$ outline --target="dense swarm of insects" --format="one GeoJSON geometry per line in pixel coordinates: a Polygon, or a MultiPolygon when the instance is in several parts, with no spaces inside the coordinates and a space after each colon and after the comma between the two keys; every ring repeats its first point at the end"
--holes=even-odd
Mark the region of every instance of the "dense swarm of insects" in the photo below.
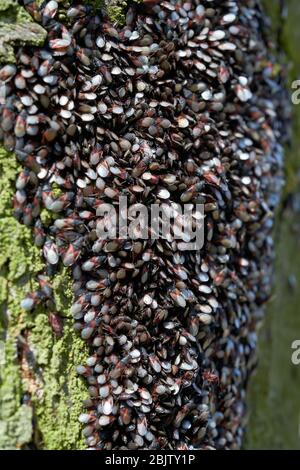
{"type": "Polygon", "coordinates": [[[255,362],[256,325],[270,292],[273,251],[271,231],[282,184],[283,92],[262,32],[263,18],[258,2],[251,0],[193,0],[145,1],[143,5],[129,6],[124,28],[111,24],[104,12],[76,2],[60,16],[61,4],[53,0],[38,7],[34,1],[26,0],[22,4],[49,33],[44,48],[25,47],[17,50],[17,64],[1,68],[1,137],[6,148],[14,152],[24,168],[17,180],[13,211],[20,222],[33,228],[34,242],[42,251],[46,264],[45,273],[39,277],[41,289],[25,298],[22,307],[31,310],[40,302],[47,302],[57,334],[61,334],[61,325],[56,316],[49,277],[61,263],[73,270],[75,303],[72,307],[76,330],[90,346],[91,356],[76,369],[87,381],[90,398],[85,402],[86,412],[81,415],[87,446],[93,449],[235,449],[241,446],[245,416],[245,386],[255,362]],[[167,240],[99,240],[96,230],[101,205],[106,201],[118,207],[119,195],[126,196],[130,204],[142,202],[148,206],[154,202],[201,203],[205,205],[205,243],[200,251],[183,251],[179,242],[167,240]]]}

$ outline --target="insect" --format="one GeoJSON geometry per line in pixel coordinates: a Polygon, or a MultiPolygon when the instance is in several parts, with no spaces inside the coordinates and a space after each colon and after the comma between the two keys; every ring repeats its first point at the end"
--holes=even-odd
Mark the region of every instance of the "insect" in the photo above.
{"type": "Polygon", "coordinates": [[[213,371],[204,371],[202,374],[203,379],[209,383],[210,384],[216,385],[219,384],[219,378],[217,374],[212,372],[213,371]]]}

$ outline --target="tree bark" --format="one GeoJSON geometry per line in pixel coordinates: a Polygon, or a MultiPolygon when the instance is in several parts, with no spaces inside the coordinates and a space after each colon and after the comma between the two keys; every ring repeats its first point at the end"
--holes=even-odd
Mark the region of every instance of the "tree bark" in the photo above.
{"type": "MultiPolygon", "coordinates": [[[[34,313],[26,313],[20,307],[20,301],[27,293],[35,288],[35,276],[42,268],[43,264],[38,250],[33,245],[30,230],[17,222],[12,215],[11,199],[15,190],[15,180],[20,168],[13,155],[0,148],[0,316],[0,449],[24,448],[67,449],[80,449],[84,447],[78,416],[82,410],[82,401],[86,396],[86,385],[77,377],[74,366],[81,363],[88,354],[84,342],[79,339],[72,328],[73,320],[69,312],[72,297],[68,275],[64,270],[54,278],[55,295],[60,314],[64,319],[64,330],[62,338],[57,338],[50,327],[47,314],[40,309],[34,313]]],[[[261,335],[260,346],[261,365],[251,387],[249,398],[250,412],[250,422],[246,444],[246,448],[299,448],[298,425],[298,415],[300,368],[291,364],[291,342],[300,337],[300,316],[296,315],[300,299],[300,294],[292,290],[287,278],[291,274],[300,279],[300,256],[299,243],[291,228],[296,220],[290,209],[284,212],[277,226],[277,276],[276,295],[270,305],[268,319],[261,335]]],[[[0,62],[14,62],[13,46],[26,43],[41,44],[45,36],[43,29],[30,22],[29,16],[18,6],[16,0],[7,0],[0,5],[0,62]],[[26,26],[19,26],[25,20],[26,26]]],[[[283,37],[295,65],[291,73],[290,79],[300,78],[300,60],[293,51],[297,51],[300,38],[299,24],[300,18],[300,8],[298,0],[289,0],[290,14],[284,26],[283,37]]],[[[285,196],[298,190],[294,174],[299,165],[298,149],[300,142],[300,107],[295,109],[296,119],[293,145],[287,156],[287,173],[289,177],[285,196]]],[[[107,11],[112,21],[124,22],[124,8],[127,0],[106,0],[107,11]]],[[[268,1],[266,5],[273,19],[273,25],[280,24],[279,0],[268,1]]],[[[90,0],[91,4],[97,4],[97,0],[90,0]]]]}
{"type": "MultiPolygon", "coordinates": [[[[58,312],[63,318],[64,329],[62,338],[56,338],[48,322],[48,314],[40,309],[34,313],[26,313],[20,307],[20,302],[27,294],[35,289],[35,275],[43,269],[43,263],[38,249],[34,247],[30,229],[18,223],[14,218],[12,212],[12,198],[15,191],[15,181],[18,173],[21,169],[14,156],[6,151],[0,145],[0,449],[30,448],[39,449],[79,449],[84,448],[78,416],[83,411],[82,402],[87,396],[86,386],[75,372],[75,366],[82,363],[88,356],[86,345],[73,330],[73,317],[69,314],[72,302],[71,281],[65,269],[54,278],[54,290],[58,312]]],[[[0,63],[15,63],[14,47],[25,45],[43,45],[47,32],[39,25],[34,23],[25,9],[19,6],[16,0],[4,0],[0,6],[0,63]]],[[[105,3],[111,22],[125,22],[124,9],[128,0],[86,0],[95,7],[105,3]]]]}
{"type": "MultiPolygon", "coordinates": [[[[20,168],[14,156],[0,147],[0,317],[0,449],[24,448],[77,449],[83,448],[81,437],[81,426],[78,422],[78,416],[82,409],[82,401],[86,395],[86,387],[76,375],[74,365],[81,363],[88,355],[84,344],[73,331],[73,320],[70,315],[69,309],[72,299],[69,277],[64,271],[54,278],[55,294],[60,315],[64,317],[64,334],[60,339],[55,336],[48,322],[48,315],[40,309],[34,313],[26,313],[20,307],[20,301],[35,288],[35,275],[42,269],[43,265],[38,249],[34,248],[30,229],[18,223],[12,215],[12,198],[15,191],[15,181],[20,168]]],[[[0,7],[0,61],[14,62],[14,51],[13,46],[26,44],[41,45],[45,37],[45,32],[42,27],[31,22],[24,9],[20,8],[15,0],[6,0],[0,7]]]]}

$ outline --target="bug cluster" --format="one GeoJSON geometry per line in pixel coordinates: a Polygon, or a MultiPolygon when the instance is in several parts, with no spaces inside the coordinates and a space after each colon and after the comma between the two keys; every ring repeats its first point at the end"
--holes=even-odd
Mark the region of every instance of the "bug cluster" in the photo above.
{"type": "Polygon", "coordinates": [[[39,279],[41,290],[24,298],[23,307],[31,310],[41,301],[55,309],[49,277],[61,263],[71,269],[73,280],[75,329],[90,346],[91,356],[76,369],[86,380],[90,397],[85,403],[86,410],[80,417],[87,446],[93,449],[235,449],[241,446],[245,417],[245,389],[249,375],[255,364],[256,326],[270,292],[273,254],[272,230],[274,209],[278,203],[282,182],[282,104],[284,97],[263,33],[263,18],[258,2],[251,0],[189,0],[147,1],[139,5],[129,4],[125,26],[112,25],[104,12],[74,1],[69,8],[53,0],[38,7],[32,0],[21,3],[48,32],[44,48],[26,47],[16,50],[17,63],[1,68],[1,137],[7,149],[14,152],[24,167],[18,178],[13,211],[20,222],[32,227],[35,244],[42,249],[47,268],[39,279]],[[98,210],[105,201],[114,204],[117,210],[120,195],[128,197],[129,205],[141,202],[148,206],[156,202],[205,204],[205,243],[200,251],[183,251],[176,240],[102,240],[97,237],[98,210]]]}

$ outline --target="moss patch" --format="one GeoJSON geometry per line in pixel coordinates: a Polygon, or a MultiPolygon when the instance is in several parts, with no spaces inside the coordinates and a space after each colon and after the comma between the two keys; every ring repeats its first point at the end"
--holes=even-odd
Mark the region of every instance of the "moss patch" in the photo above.
{"type": "Polygon", "coordinates": [[[38,24],[34,23],[30,15],[27,13],[25,9],[19,6],[17,0],[1,0],[0,11],[0,63],[15,63],[14,47],[18,45],[25,45],[29,44],[38,46],[44,44],[47,32],[38,24]]]}
{"type": "MultiPolygon", "coordinates": [[[[125,24],[125,21],[126,17],[125,12],[126,8],[130,1],[126,0],[105,0],[106,7],[108,15],[109,18],[111,22],[116,23],[121,26],[125,24]]],[[[142,0],[133,0],[133,2],[137,3],[141,3],[144,1],[142,0]]]]}
{"type": "Polygon", "coordinates": [[[35,269],[40,269],[41,265],[38,258],[38,252],[32,246],[30,231],[16,222],[11,215],[11,198],[17,170],[17,164],[14,156],[0,149],[0,169],[1,173],[0,184],[0,304],[1,313],[0,333],[2,352],[2,362],[0,372],[0,448],[19,448],[31,439],[32,429],[32,410],[22,404],[23,395],[17,353],[17,340],[25,324],[24,318],[18,302],[24,297],[24,290],[30,288],[31,284],[30,280],[35,269]]]}
{"type": "Polygon", "coordinates": [[[75,369],[76,365],[83,362],[88,355],[84,342],[73,331],[73,320],[69,312],[72,296],[69,278],[65,270],[54,277],[53,286],[58,312],[63,317],[64,333],[61,338],[57,338],[49,325],[48,314],[40,309],[36,312],[24,312],[20,307],[20,302],[26,294],[36,288],[35,276],[44,266],[38,249],[33,245],[31,231],[16,221],[12,216],[11,200],[14,190],[14,183],[19,169],[14,155],[0,149],[0,296],[0,362],[0,449],[11,449],[32,445],[37,448],[56,449],[79,449],[84,447],[81,437],[81,426],[77,420],[82,408],[82,401],[86,396],[86,386],[77,376],[75,369]]]}

